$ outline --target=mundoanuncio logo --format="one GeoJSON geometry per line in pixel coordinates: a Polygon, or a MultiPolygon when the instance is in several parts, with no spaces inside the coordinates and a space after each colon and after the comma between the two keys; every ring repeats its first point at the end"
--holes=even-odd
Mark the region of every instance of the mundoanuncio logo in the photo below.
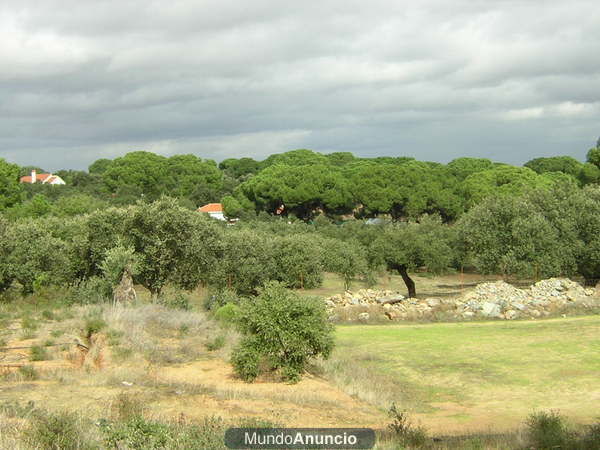
{"type": "Polygon", "coordinates": [[[228,448],[237,449],[315,449],[321,448],[334,449],[371,449],[375,443],[375,434],[373,430],[364,428],[231,428],[226,431],[225,438],[225,444],[228,448]]]}

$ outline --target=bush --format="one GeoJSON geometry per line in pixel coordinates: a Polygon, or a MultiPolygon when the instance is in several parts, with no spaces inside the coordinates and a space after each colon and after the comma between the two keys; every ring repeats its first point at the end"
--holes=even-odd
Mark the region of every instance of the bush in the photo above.
{"type": "Polygon", "coordinates": [[[197,449],[210,450],[223,448],[223,437],[225,429],[225,425],[222,420],[214,418],[207,418],[199,425],[175,424],[157,422],[148,420],[139,415],[122,422],[114,422],[101,421],[100,427],[105,436],[105,444],[110,448],[145,449],[197,449]]]}
{"type": "Polygon", "coordinates": [[[92,335],[97,333],[108,325],[106,323],[102,318],[96,317],[91,317],[86,320],[84,327],[84,332],[86,339],[90,339],[92,335]]]}
{"type": "Polygon", "coordinates": [[[423,446],[427,439],[427,435],[424,429],[420,427],[414,427],[409,420],[407,413],[398,409],[393,403],[388,413],[392,421],[388,426],[394,437],[402,446],[419,447],[423,446]]]}
{"type": "Polygon", "coordinates": [[[125,270],[128,270],[131,275],[137,275],[140,258],[132,247],[127,247],[121,244],[119,244],[106,252],[105,257],[100,266],[105,279],[106,279],[111,286],[115,286],[120,283],[125,270]]]}
{"type": "Polygon", "coordinates": [[[144,407],[140,399],[123,392],[118,395],[112,405],[113,412],[113,416],[119,420],[124,421],[132,419],[132,418],[142,416],[144,412],[144,407]]]}
{"type": "Polygon", "coordinates": [[[588,450],[600,450],[600,422],[595,424],[587,427],[587,431],[584,434],[581,439],[581,448],[588,450]]]}
{"type": "Polygon", "coordinates": [[[159,303],[168,308],[173,309],[177,309],[187,311],[191,310],[192,307],[188,296],[182,293],[178,293],[171,297],[164,297],[159,300],[159,303]]]}
{"type": "Polygon", "coordinates": [[[234,368],[236,375],[246,382],[253,382],[260,374],[260,369],[261,361],[264,356],[258,348],[258,343],[246,337],[242,342],[232,353],[231,362],[234,368]]]}
{"type": "Polygon", "coordinates": [[[55,320],[56,318],[53,312],[49,310],[46,310],[42,311],[42,317],[47,320],[55,320]]]}
{"type": "Polygon", "coordinates": [[[221,289],[211,293],[204,299],[204,308],[209,311],[218,309],[220,307],[230,303],[236,304],[239,302],[239,298],[237,294],[234,290],[230,289],[221,289]]]}
{"type": "Polygon", "coordinates": [[[531,414],[526,421],[527,430],[530,445],[539,450],[546,449],[563,448],[574,439],[564,423],[563,419],[557,411],[546,412],[542,411],[531,414]]]}
{"type": "Polygon", "coordinates": [[[223,306],[222,306],[215,311],[214,315],[215,319],[221,323],[221,324],[226,325],[234,324],[238,317],[240,313],[240,309],[236,304],[229,303],[223,306]]]}
{"type": "Polygon", "coordinates": [[[209,351],[213,351],[218,350],[224,347],[225,343],[226,340],[224,335],[220,335],[209,341],[206,344],[206,346],[209,351]]]}
{"type": "Polygon", "coordinates": [[[49,356],[46,347],[42,346],[33,346],[30,350],[30,361],[41,361],[48,360],[49,356]]]}
{"type": "Polygon", "coordinates": [[[85,440],[80,429],[77,427],[77,415],[67,412],[53,413],[36,410],[31,417],[30,427],[24,430],[23,435],[23,440],[34,448],[52,449],[71,450],[86,448],[85,440]]]}
{"type": "Polygon", "coordinates": [[[112,297],[112,287],[108,281],[105,278],[94,276],[81,281],[75,287],[71,295],[71,300],[73,303],[86,304],[97,304],[111,301],[112,297]]]}
{"type": "Polygon", "coordinates": [[[32,380],[30,381],[36,380],[40,377],[38,373],[34,367],[30,365],[24,365],[20,367],[19,366],[18,372],[24,380],[32,380]]]}
{"type": "Polygon", "coordinates": [[[308,362],[313,357],[322,356],[326,358],[330,355],[333,345],[333,327],[327,320],[324,302],[318,298],[307,298],[285,288],[283,284],[271,281],[261,291],[258,297],[252,301],[243,301],[237,324],[243,336],[241,343],[233,352],[232,361],[236,373],[246,381],[253,381],[260,373],[261,363],[266,362],[270,368],[279,370],[283,378],[292,382],[298,381],[308,362]]]}
{"type": "Polygon", "coordinates": [[[323,270],[321,254],[313,236],[306,234],[300,235],[292,235],[279,238],[275,241],[274,258],[276,268],[275,279],[284,283],[287,287],[294,288],[312,289],[321,286],[323,279],[323,270]]]}

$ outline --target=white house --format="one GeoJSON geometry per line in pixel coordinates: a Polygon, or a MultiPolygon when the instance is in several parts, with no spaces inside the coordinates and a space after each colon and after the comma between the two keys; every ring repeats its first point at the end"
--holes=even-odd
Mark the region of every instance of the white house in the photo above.
{"type": "Polygon", "coordinates": [[[196,211],[209,214],[210,217],[223,221],[227,220],[224,214],[222,204],[220,203],[210,203],[198,208],[199,209],[196,211]]]}
{"type": "Polygon", "coordinates": [[[20,182],[23,183],[33,184],[39,182],[43,184],[58,185],[66,185],[65,181],[60,177],[51,173],[47,173],[37,174],[35,169],[31,171],[31,176],[24,176],[20,178],[20,182]]]}

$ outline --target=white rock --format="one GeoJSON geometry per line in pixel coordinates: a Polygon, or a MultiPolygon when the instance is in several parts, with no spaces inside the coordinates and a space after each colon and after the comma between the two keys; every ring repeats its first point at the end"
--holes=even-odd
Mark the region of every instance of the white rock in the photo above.
{"type": "Polygon", "coordinates": [[[501,313],[499,305],[498,305],[494,303],[486,302],[482,304],[482,309],[481,311],[484,316],[491,317],[500,317],[501,313]]]}
{"type": "Polygon", "coordinates": [[[428,298],[424,301],[426,302],[428,306],[432,307],[439,306],[441,302],[440,301],[439,299],[435,298],[428,298]]]}

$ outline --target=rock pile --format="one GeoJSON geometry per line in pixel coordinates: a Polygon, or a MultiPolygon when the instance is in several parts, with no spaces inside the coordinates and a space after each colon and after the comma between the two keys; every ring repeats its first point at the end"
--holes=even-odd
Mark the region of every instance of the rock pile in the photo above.
{"type": "Polygon", "coordinates": [[[328,298],[326,301],[327,305],[331,307],[338,306],[352,306],[376,304],[393,303],[402,301],[406,298],[398,292],[387,290],[361,289],[355,292],[347,291],[343,294],[338,294],[328,298]]]}
{"type": "Polygon", "coordinates": [[[537,317],[546,316],[553,312],[561,312],[573,305],[591,306],[598,301],[591,298],[595,293],[595,289],[585,289],[579,284],[568,279],[551,278],[537,283],[526,289],[520,289],[503,281],[478,284],[476,288],[459,298],[428,298],[422,299],[406,298],[397,292],[384,290],[362,289],[355,292],[346,292],[326,299],[326,303],[331,313],[331,320],[339,320],[341,312],[350,312],[355,309],[358,313],[357,321],[368,322],[371,314],[385,315],[389,320],[412,320],[430,317],[437,313],[443,313],[446,318],[459,320],[473,318],[484,317],[510,320],[521,317],[537,317]]]}

